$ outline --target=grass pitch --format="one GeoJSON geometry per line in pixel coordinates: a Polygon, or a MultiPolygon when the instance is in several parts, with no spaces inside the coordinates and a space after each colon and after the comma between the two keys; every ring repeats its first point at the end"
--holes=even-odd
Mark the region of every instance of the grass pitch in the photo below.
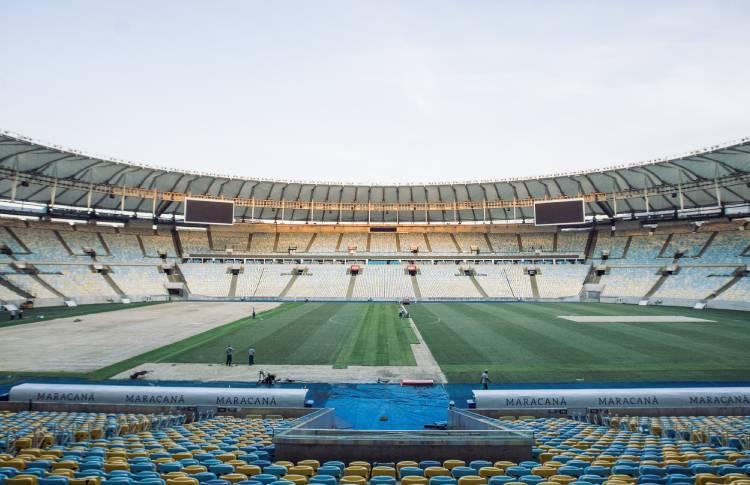
{"type": "MultiPolygon", "coordinates": [[[[410,310],[415,323],[443,372],[451,383],[477,383],[482,369],[489,369],[493,383],[564,383],[582,379],[587,382],[748,381],[750,373],[750,312],[712,310],[700,311],[684,308],[585,303],[506,303],[411,304],[410,310]],[[684,316],[706,319],[714,322],[679,322],[583,323],[562,319],[561,316],[617,317],[684,316]]],[[[378,303],[288,303],[258,315],[258,319],[244,318],[95,371],[75,376],[102,380],[145,363],[224,363],[224,347],[230,343],[235,349],[235,363],[245,364],[249,346],[256,348],[256,364],[329,365],[339,368],[354,365],[377,366],[416,366],[410,343],[418,343],[408,321],[398,318],[398,305],[378,303]]]]}
{"type": "Polygon", "coordinates": [[[409,345],[416,342],[416,338],[407,320],[398,319],[398,305],[392,304],[290,303],[259,315],[256,319],[246,318],[162,348],[136,358],[141,362],[208,363],[224,363],[225,347],[230,344],[235,348],[234,363],[246,363],[248,349],[253,346],[256,350],[255,361],[260,364],[332,365],[337,368],[352,365],[416,365],[409,345]]]}
{"type": "Polygon", "coordinates": [[[410,311],[419,330],[450,382],[478,382],[481,371],[487,368],[494,383],[499,383],[596,381],[743,381],[750,377],[750,315],[745,312],[714,310],[699,311],[683,308],[584,303],[502,304],[474,303],[468,304],[430,304],[412,305],[410,311]],[[577,323],[557,317],[574,315],[597,316],[690,316],[716,321],[701,323],[577,323]]]}

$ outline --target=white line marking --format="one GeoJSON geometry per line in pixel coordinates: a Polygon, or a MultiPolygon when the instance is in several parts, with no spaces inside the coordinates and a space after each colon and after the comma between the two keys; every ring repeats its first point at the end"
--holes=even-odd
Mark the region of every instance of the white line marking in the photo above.
{"type": "Polygon", "coordinates": [[[715,323],[715,321],[706,319],[682,316],[557,316],[560,318],[579,323],[715,323]]]}

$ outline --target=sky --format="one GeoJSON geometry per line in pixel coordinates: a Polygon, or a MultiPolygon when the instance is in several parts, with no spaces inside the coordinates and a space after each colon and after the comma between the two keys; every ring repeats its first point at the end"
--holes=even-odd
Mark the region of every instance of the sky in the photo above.
{"type": "Polygon", "coordinates": [[[409,183],[511,178],[598,168],[677,154],[750,135],[750,4],[745,1],[485,1],[359,0],[202,1],[0,0],[0,128],[71,148],[152,165],[259,178],[370,183],[409,183]]]}

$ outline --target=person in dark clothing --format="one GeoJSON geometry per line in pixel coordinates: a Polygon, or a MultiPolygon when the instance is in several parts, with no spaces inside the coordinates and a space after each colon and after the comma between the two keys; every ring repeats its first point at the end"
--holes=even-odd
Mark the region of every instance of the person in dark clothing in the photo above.
{"type": "Polygon", "coordinates": [[[225,349],[226,358],[225,365],[227,366],[232,366],[234,348],[230,345],[228,345],[225,349]]]}
{"type": "Polygon", "coordinates": [[[248,351],[248,365],[251,366],[254,364],[255,349],[252,346],[248,351]]]}
{"type": "Polygon", "coordinates": [[[256,319],[256,311],[254,306],[252,309],[252,319],[256,319]]]}

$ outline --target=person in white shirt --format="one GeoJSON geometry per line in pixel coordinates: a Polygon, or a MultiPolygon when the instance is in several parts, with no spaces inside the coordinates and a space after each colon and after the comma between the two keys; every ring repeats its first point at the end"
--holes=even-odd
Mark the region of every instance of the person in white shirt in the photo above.
{"type": "Polygon", "coordinates": [[[488,390],[488,385],[491,381],[489,377],[488,370],[484,370],[484,371],[481,375],[480,382],[482,385],[484,390],[488,390]]]}

